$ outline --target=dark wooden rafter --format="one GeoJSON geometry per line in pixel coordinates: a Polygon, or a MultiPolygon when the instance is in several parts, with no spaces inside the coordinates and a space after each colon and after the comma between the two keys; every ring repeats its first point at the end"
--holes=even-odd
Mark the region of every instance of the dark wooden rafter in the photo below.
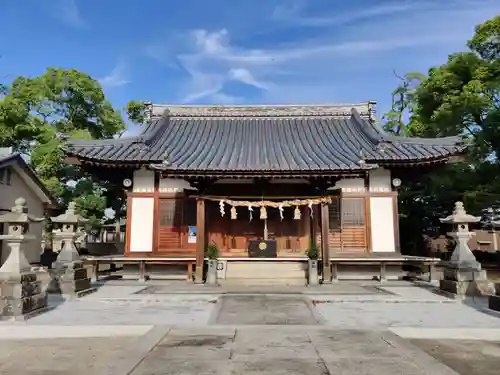
{"type": "MultiPolygon", "coordinates": [[[[334,177],[322,178],[316,177],[312,177],[307,179],[312,186],[317,190],[320,195],[326,195],[328,189],[334,187],[336,184],[341,178],[339,177],[334,177]]],[[[358,175],[357,173],[356,176],[358,175]]]]}
{"type": "Polygon", "coordinates": [[[217,178],[208,178],[210,177],[204,178],[199,177],[197,178],[190,178],[186,179],[190,184],[193,188],[197,189],[199,194],[205,194],[210,188],[217,180],[217,178]]]}
{"type": "Polygon", "coordinates": [[[122,184],[124,179],[132,179],[134,171],[140,168],[112,168],[100,166],[96,166],[85,163],[81,163],[80,166],[82,170],[90,174],[99,180],[108,181],[119,186],[123,186],[122,184]]]}

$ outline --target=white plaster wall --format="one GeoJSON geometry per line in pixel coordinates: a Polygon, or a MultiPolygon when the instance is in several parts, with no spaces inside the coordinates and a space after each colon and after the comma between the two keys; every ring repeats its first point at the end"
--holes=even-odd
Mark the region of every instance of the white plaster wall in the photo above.
{"type": "Polygon", "coordinates": [[[364,178],[352,178],[350,179],[343,179],[339,180],[336,184],[332,189],[332,190],[337,189],[341,189],[342,192],[363,192],[365,188],[364,178]]]}
{"type": "Polygon", "coordinates": [[[184,191],[184,189],[188,189],[192,186],[186,181],[182,179],[170,179],[166,178],[168,179],[160,179],[159,182],[159,192],[162,193],[178,193],[184,191]]]}
{"type": "Polygon", "coordinates": [[[133,192],[154,192],[154,182],[155,172],[151,170],[145,169],[135,170],[133,177],[133,192]]]}
{"type": "MultiPolygon", "coordinates": [[[[23,196],[26,200],[29,213],[37,217],[43,217],[44,211],[44,206],[42,201],[22,177],[19,171],[15,168],[11,168],[12,172],[10,185],[0,184],[0,208],[10,210],[14,205],[16,199],[23,196]]],[[[27,243],[25,247],[25,253],[27,260],[31,263],[39,262],[42,251],[42,247],[41,243],[42,237],[43,223],[30,224],[30,234],[35,236],[35,239],[27,243]]],[[[3,263],[11,250],[3,242],[1,254],[0,263],[3,263]]],[[[4,225],[4,233],[8,232],[5,224],[4,225]]]]}
{"type": "Polygon", "coordinates": [[[371,230],[372,252],[395,252],[396,250],[394,227],[394,214],[393,197],[370,197],[371,230]]]}
{"type": "Polygon", "coordinates": [[[369,172],[369,192],[388,192],[392,191],[391,174],[390,170],[382,169],[384,168],[379,168],[369,172]]]}
{"type": "Polygon", "coordinates": [[[149,252],[153,251],[153,230],[154,198],[150,197],[131,197],[128,199],[132,199],[131,210],[130,247],[129,245],[130,252],[149,252]]]}

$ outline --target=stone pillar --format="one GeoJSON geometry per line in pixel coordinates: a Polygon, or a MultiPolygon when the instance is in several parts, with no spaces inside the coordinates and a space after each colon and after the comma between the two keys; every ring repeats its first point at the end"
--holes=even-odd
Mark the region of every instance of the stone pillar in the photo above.
{"type": "Polygon", "coordinates": [[[43,221],[43,218],[38,218],[28,214],[25,198],[17,198],[10,212],[0,216],[0,223],[8,225],[8,233],[5,235],[0,235],[0,239],[4,240],[10,250],[10,252],[5,262],[0,269],[0,316],[2,320],[17,320],[29,318],[31,315],[39,313],[47,309],[47,295],[42,286],[42,281],[38,280],[37,273],[32,271],[31,267],[24,254],[24,247],[27,241],[34,240],[37,238],[29,234],[29,227],[30,223],[39,222],[43,221]]]}
{"type": "Polygon", "coordinates": [[[481,218],[467,214],[463,206],[463,202],[456,202],[452,215],[440,220],[443,223],[453,225],[453,231],[447,234],[455,240],[456,245],[449,262],[445,267],[442,280],[440,280],[440,290],[450,293],[460,298],[469,295],[477,295],[492,294],[493,289],[493,285],[487,278],[486,271],[481,269],[481,265],[476,259],[474,255],[468,246],[468,241],[475,233],[469,231],[468,224],[479,222],[481,218]]]}
{"type": "Polygon", "coordinates": [[[76,247],[75,242],[81,235],[78,229],[82,223],[89,222],[76,213],[76,204],[72,201],[68,206],[68,208],[65,213],[51,219],[53,223],[60,226],[60,230],[53,233],[57,241],[62,241],[62,248],[58,255],[56,260],[53,265],[51,275],[51,281],[48,288],[48,293],[60,294],[66,297],[76,297],[93,292],[96,288],[91,288],[90,284],[90,280],[87,276],[87,272],[76,247]]]}

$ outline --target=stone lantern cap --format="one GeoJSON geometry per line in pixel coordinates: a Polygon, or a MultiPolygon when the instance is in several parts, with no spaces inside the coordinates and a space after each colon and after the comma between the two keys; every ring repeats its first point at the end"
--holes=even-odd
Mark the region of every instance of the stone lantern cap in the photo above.
{"type": "Polygon", "coordinates": [[[41,222],[45,220],[44,218],[39,218],[32,215],[28,214],[28,209],[26,204],[26,200],[21,197],[16,199],[14,203],[14,207],[12,207],[10,212],[0,215],[0,223],[21,224],[25,224],[41,222]]]}
{"type": "Polygon", "coordinates": [[[66,212],[60,215],[55,217],[51,217],[51,221],[54,223],[63,224],[73,224],[77,225],[86,223],[90,220],[84,218],[76,213],[76,203],[71,201],[68,205],[66,212]]]}
{"type": "Polygon", "coordinates": [[[476,223],[480,221],[482,217],[476,217],[471,215],[466,212],[464,207],[463,202],[456,202],[452,215],[450,215],[445,218],[438,219],[442,222],[440,223],[449,224],[461,224],[476,223]]]}

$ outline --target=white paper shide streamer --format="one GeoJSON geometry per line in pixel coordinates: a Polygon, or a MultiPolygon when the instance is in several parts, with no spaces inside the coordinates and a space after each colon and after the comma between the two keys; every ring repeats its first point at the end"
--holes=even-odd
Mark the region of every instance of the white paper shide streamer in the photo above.
{"type": "Polygon", "coordinates": [[[284,209],[283,205],[280,204],[278,208],[281,220],[285,219],[284,218],[284,209]]]}
{"type": "Polygon", "coordinates": [[[219,203],[220,212],[222,217],[226,216],[225,215],[225,212],[224,201],[222,200],[220,200],[219,203]]]}
{"type": "Polygon", "coordinates": [[[248,206],[250,221],[252,221],[253,217],[253,209],[251,205],[248,206]]]}

